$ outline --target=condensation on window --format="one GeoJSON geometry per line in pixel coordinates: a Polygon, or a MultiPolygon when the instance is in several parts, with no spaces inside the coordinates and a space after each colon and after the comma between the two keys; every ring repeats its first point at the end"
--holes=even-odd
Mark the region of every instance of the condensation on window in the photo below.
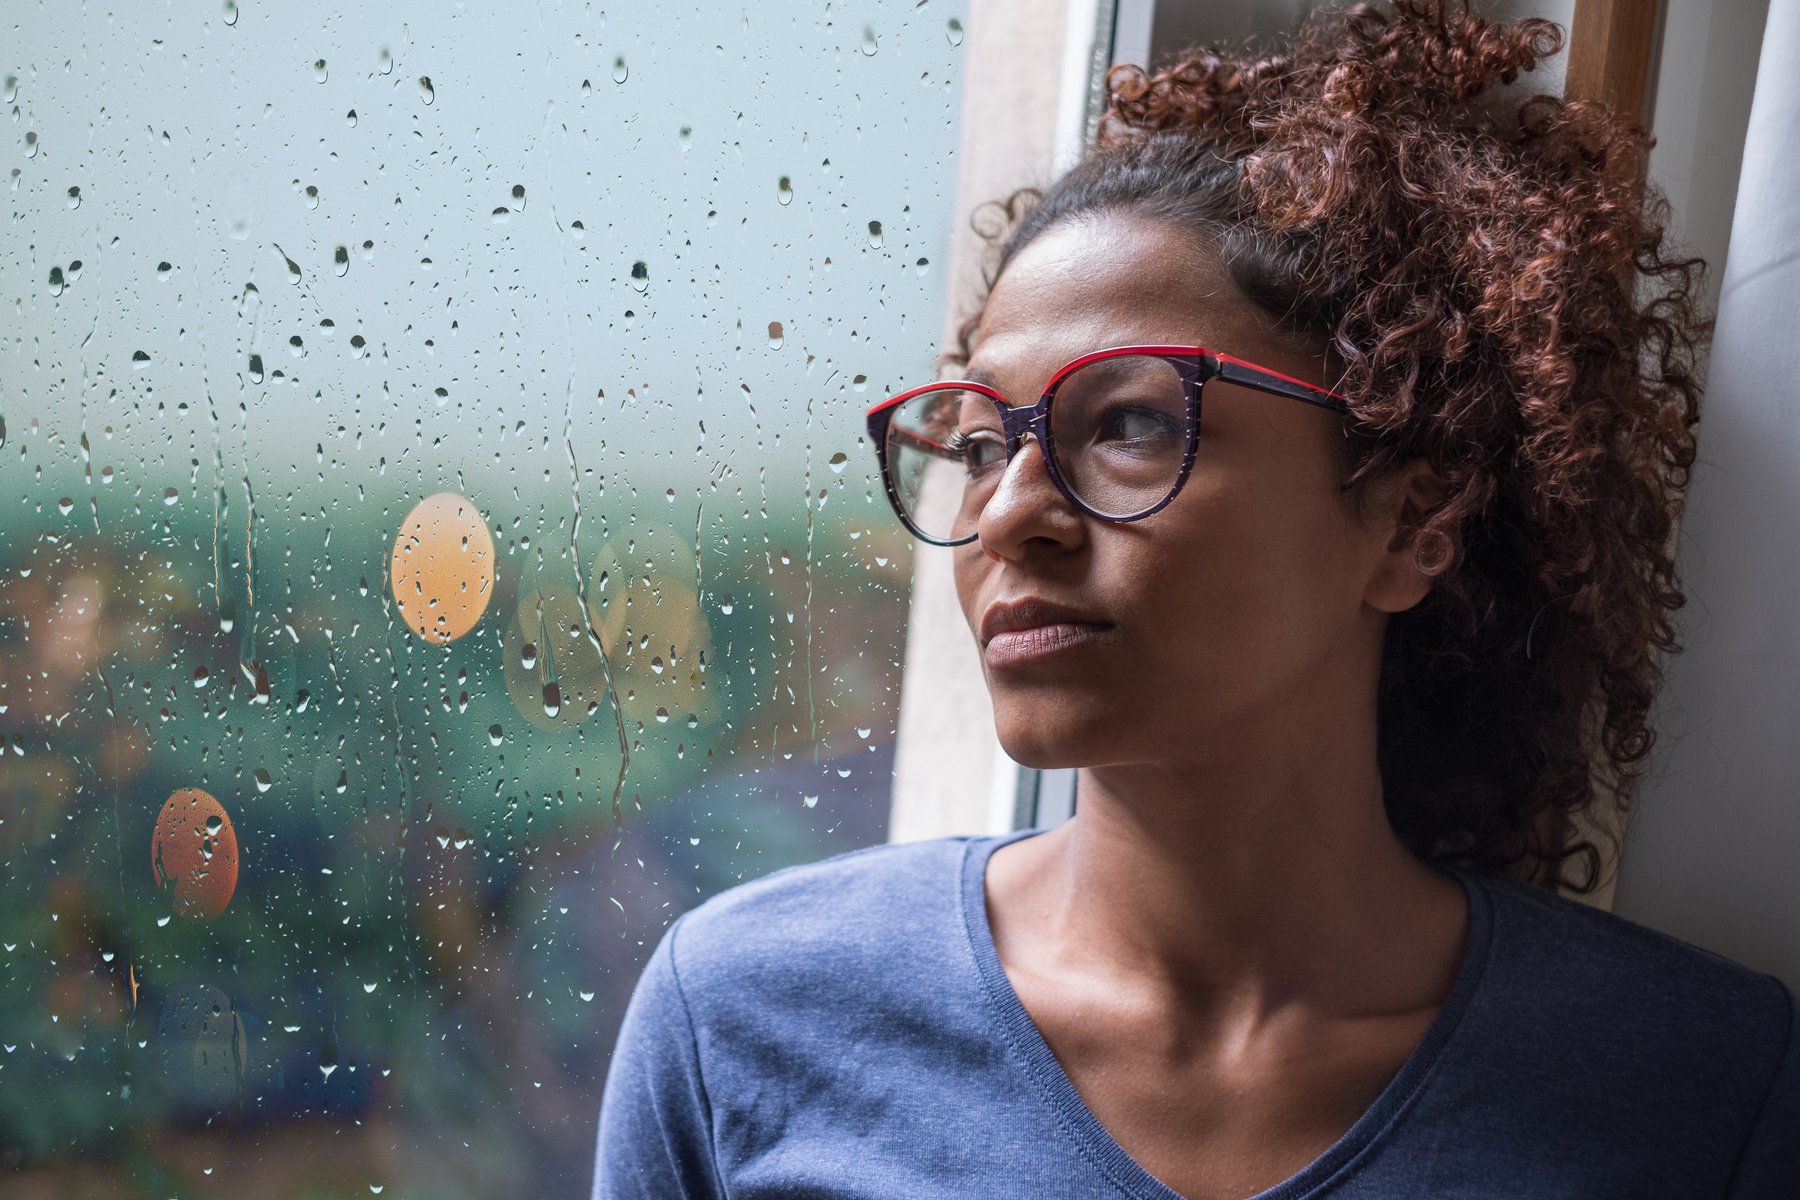
{"type": "Polygon", "coordinates": [[[911,547],[890,519],[861,416],[883,392],[929,376],[942,315],[966,9],[959,4],[328,6],[217,1],[182,5],[41,4],[14,12],[0,52],[8,229],[0,259],[8,310],[0,370],[0,1170],[30,1195],[509,1196],[585,1189],[601,1083],[622,1008],[649,949],[674,917],[722,887],[884,838],[911,547]]]}

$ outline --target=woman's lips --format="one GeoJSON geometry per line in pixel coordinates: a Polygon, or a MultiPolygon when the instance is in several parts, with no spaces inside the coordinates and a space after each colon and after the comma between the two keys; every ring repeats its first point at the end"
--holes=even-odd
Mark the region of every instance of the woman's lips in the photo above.
{"type": "Polygon", "coordinates": [[[1031,664],[1090,645],[1101,638],[1111,628],[1107,625],[1064,621],[996,633],[983,647],[984,661],[989,668],[999,669],[1031,664]]]}

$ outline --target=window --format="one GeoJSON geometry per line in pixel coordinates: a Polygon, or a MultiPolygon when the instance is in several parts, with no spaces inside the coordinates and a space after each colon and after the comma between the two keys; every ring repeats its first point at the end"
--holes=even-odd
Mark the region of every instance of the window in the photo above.
{"type": "Polygon", "coordinates": [[[194,1194],[252,1183],[259,1194],[498,1196],[585,1188],[601,1082],[619,1016],[647,951],[675,914],[734,882],[884,838],[912,548],[891,517],[860,428],[868,399],[930,374],[944,307],[964,15],[959,5],[395,7],[373,10],[222,2],[207,8],[42,5],[18,16],[2,58],[13,226],[0,257],[13,302],[0,383],[0,1145],[18,1179],[94,1193],[194,1194]]]}

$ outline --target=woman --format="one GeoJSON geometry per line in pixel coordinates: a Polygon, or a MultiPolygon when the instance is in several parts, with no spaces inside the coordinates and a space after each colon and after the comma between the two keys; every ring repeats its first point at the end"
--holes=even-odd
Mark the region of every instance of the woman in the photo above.
{"type": "Polygon", "coordinates": [[[1800,1197],[1800,1042],[1794,996],[1776,980],[1555,894],[1597,887],[1595,835],[1625,803],[1652,738],[1646,718],[1681,601],[1668,542],[1695,450],[1701,322],[1688,303],[1696,263],[1664,257],[1659,216],[1636,185],[1647,137],[1604,110],[1540,98],[1521,107],[1490,92],[1560,47],[1546,22],[1491,26],[1450,5],[1411,3],[1317,20],[1280,56],[1197,55],[1160,73],[1118,69],[1096,149],[1043,195],[1015,198],[990,295],[963,335],[961,382],[904,392],[870,414],[892,501],[915,535],[948,548],[1007,754],[1032,767],[1080,767],[1078,815],[1054,830],[869,849],[734,888],[677,921],[656,951],[629,1009],[606,1087],[597,1196],[1800,1197]]]}

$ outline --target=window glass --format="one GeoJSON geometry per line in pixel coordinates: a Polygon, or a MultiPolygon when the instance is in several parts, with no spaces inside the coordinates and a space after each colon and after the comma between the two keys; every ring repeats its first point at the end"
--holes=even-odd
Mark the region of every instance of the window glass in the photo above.
{"type": "Polygon", "coordinates": [[[507,1196],[584,1190],[608,1050],[641,963],[673,916],[733,882],[884,839],[911,546],[892,519],[861,430],[863,409],[886,390],[929,377],[943,309],[964,14],[957,4],[328,6],[35,4],[14,12],[1,53],[9,230],[0,252],[8,314],[0,369],[0,1168],[29,1195],[507,1196]]]}

